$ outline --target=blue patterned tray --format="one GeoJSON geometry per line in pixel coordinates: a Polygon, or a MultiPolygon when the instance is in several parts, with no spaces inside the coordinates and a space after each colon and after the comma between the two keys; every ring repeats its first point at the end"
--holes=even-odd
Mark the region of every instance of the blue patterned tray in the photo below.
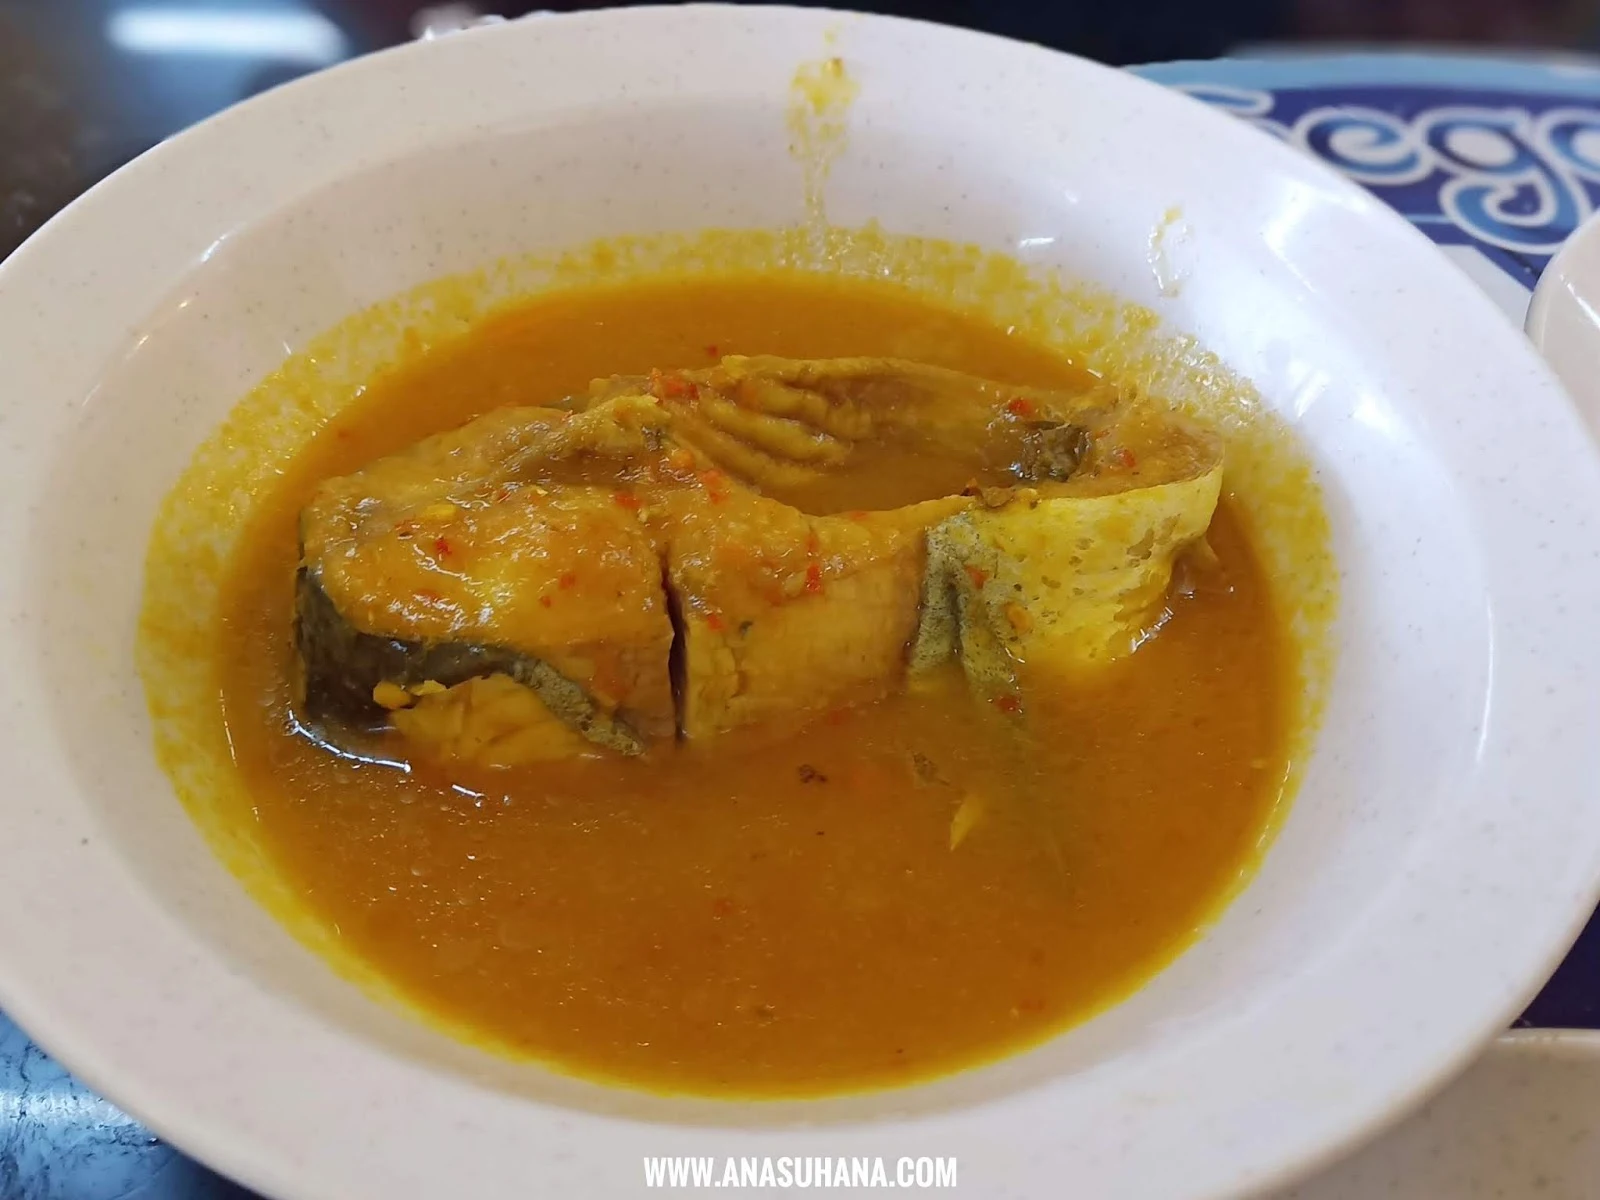
{"type": "Polygon", "coordinates": [[[1171,63],[1139,68],[1138,72],[1227,111],[1335,166],[1385,200],[1456,257],[1520,322],[1528,295],[1554,251],[1600,202],[1600,63],[1537,64],[1466,57],[1401,55],[1397,54],[1171,63]]]}
{"type": "MultiPolygon", "coordinates": [[[[1154,65],[1138,72],[1217,106],[1336,165],[1387,201],[1443,247],[1519,326],[1533,286],[1558,245],[1600,203],[1600,64],[1517,62],[1446,56],[1364,55],[1333,57],[1290,56],[1154,65]]],[[[187,1159],[73,1079],[0,1014],[0,1200],[236,1200],[249,1194],[187,1159]]],[[[1600,922],[1595,922],[1523,1019],[1522,1024],[1600,1028],[1600,922]]]]}

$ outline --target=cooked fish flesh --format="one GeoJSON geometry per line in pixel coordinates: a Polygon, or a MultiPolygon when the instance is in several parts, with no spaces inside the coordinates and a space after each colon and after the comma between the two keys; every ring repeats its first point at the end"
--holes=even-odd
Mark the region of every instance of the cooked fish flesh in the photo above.
{"type": "Polygon", "coordinates": [[[426,753],[499,764],[598,751],[634,753],[675,734],[696,738],[882,697],[931,664],[957,656],[980,693],[1015,689],[1019,661],[1088,665],[1127,653],[1163,604],[1176,554],[1203,537],[1221,485],[1219,445],[1159,407],[1102,387],[1080,394],[1014,386],[889,359],[796,360],[730,357],[708,369],[611,378],[556,408],[505,408],[322,486],[303,514],[296,638],[302,664],[302,715],[327,734],[390,724],[426,753]]]}
{"type": "Polygon", "coordinates": [[[911,654],[914,671],[956,656],[979,692],[992,696],[1018,692],[1017,669],[1022,663],[1045,667],[1059,677],[1127,655],[1161,622],[1177,556],[1203,540],[1219,498],[1222,472],[1219,447],[1211,455],[1179,459],[1176,479],[1155,463],[1150,485],[1097,494],[1013,494],[996,505],[967,508],[930,529],[918,635],[911,654]]]}
{"type": "Polygon", "coordinates": [[[503,409],[321,487],[301,517],[302,550],[296,635],[303,671],[303,711],[316,723],[371,724],[387,716],[373,690],[386,681],[407,688],[432,682],[448,686],[483,675],[504,674],[533,689],[560,717],[600,746],[637,752],[645,739],[671,736],[677,726],[667,660],[674,640],[656,543],[614,481],[602,486],[580,482],[587,477],[625,480],[658,456],[666,419],[658,406],[635,396],[578,415],[545,409],[503,409]]]}
{"type": "Polygon", "coordinates": [[[592,387],[591,404],[630,394],[649,393],[672,412],[672,436],[760,492],[810,512],[887,508],[958,493],[972,481],[1001,485],[1068,480],[1088,451],[1092,433],[1106,426],[1119,407],[1101,391],[1079,394],[1002,384],[941,368],[879,357],[814,360],[729,356],[711,369],[603,379],[592,387]],[[848,496],[848,503],[830,504],[829,499],[848,496]]]}
{"type": "Polygon", "coordinates": [[[850,516],[813,516],[748,490],[732,488],[708,504],[696,493],[677,493],[663,504],[666,575],[679,621],[683,668],[679,682],[679,718],[683,733],[692,738],[880,698],[904,684],[908,662],[905,651],[917,628],[927,528],[968,503],[961,497],[937,499],[886,512],[863,512],[850,516]]]}

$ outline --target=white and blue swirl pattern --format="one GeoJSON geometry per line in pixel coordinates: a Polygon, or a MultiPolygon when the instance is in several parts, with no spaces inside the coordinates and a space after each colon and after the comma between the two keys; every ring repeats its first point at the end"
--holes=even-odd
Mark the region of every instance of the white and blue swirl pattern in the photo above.
{"type": "Polygon", "coordinates": [[[1571,95],[1471,94],[1447,87],[1359,86],[1270,90],[1215,83],[1180,84],[1183,91],[1256,125],[1329,163],[1371,189],[1440,243],[1476,245],[1513,275],[1536,276],[1560,244],[1595,208],[1600,198],[1600,108],[1574,107],[1571,95]]]}

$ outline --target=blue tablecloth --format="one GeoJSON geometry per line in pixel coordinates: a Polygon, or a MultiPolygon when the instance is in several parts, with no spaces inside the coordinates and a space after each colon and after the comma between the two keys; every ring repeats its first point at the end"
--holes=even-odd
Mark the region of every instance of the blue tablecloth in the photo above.
{"type": "MultiPolygon", "coordinates": [[[[1532,286],[1557,247],[1600,201],[1600,64],[1494,60],[1449,56],[1371,55],[1330,57],[1284,56],[1153,65],[1139,73],[1191,94],[1333,163],[1390,203],[1446,250],[1505,310],[1509,319],[1520,324],[1532,286]]],[[[0,1014],[0,1200],[212,1200],[249,1194],[174,1151],[116,1108],[84,1088],[0,1014]]],[[[1600,1028],[1600,922],[1595,922],[1520,1023],[1600,1028]]]]}

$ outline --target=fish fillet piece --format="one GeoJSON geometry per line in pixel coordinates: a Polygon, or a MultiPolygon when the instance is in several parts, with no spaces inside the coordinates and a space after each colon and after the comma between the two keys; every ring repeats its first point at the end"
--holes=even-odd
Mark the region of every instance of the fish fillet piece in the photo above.
{"type": "Polygon", "coordinates": [[[787,723],[889,694],[935,663],[957,657],[980,692],[1015,691],[1018,663],[1094,664],[1130,651],[1161,609],[1175,556],[1203,535],[1220,487],[1220,450],[1162,408],[1106,386],[1079,393],[1023,388],[896,360],[730,358],[710,369],[598,380],[589,395],[551,408],[505,408],[322,486],[304,512],[297,615],[303,710],[314,722],[392,726],[430,755],[504,766],[602,749],[638,754],[654,739],[787,723]]]}
{"type": "Polygon", "coordinates": [[[928,527],[970,503],[963,497],[939,499],[887,512],[827,517],[811,516],[745,489],[731,489],[706,505],[690,492],[669,497],[662,503],[669,584],[677,610],[680,630],[679,721],[686,737],[704,737],[746,725],[792,720],[832,708],[879,699],[905,684],[908,646],[917,628],[928,527]]]}
{"type": "Polygon", "coordinates": [[[676,719],[667,660],[674,639],[655,538],[641,521],[628,481],[658,459],[667,416],[647,398],[624,398],[580,415],[545,409],[504,409],[323,485],[303,512],[297,636],[303,671],[303,704],[310,718],[375,722],[386,715],[371,693],[380,683],[454,685],[479,676],[502,673],[534,691],[558,716],[602,746],[637,752],[643,739],[672,735],[676,719]]]}
{"type": "Polygon", "coordinates": [[[473,677],[448,688],[427,689],[391,714],[391,722],[410,744],[435,761],[466,761],[489,767],[510,767],[579,756],[593,748],[584,735],[555,713],[536,690],[503,673],[473,677]]]}
{"type": "Polygon", "coordinates": [[[1162,423],[1160,444],[1146,442],[1144,459],[1119,446],[1102,473],[1091,468],[1072,482],[1055,488],[989,492],[980,503],[937,524],[927,534],[928,562],[923,584],[921,618],[911,658],[916,672],[956,655],[977,691],[991,697],[1018,691],[1017,668],[1023,664],[1042,666],[1057,675],[1090,669],[1127,655],[1163,621],[1175,562],[1187,549],[1202,544],[1221,492],[1222,450],[1216,438],[1173,422],[1162,423]]]}
{"type": "Polygon", "coordinates": [[[596,380],[589,403],[602,403],[624,394],[650,394],[672,413],[672,437],[763,494],[810,512],[892,508],[960,493],[970,482],[1004,485],[1067,480],[1074,473],[1092,435],[1116,413],[1114,398],[1103,389],[1075,392],[1014,386],[925,365],[880,357],[815,360],[729,356],[712,368],[596,380]]]}

